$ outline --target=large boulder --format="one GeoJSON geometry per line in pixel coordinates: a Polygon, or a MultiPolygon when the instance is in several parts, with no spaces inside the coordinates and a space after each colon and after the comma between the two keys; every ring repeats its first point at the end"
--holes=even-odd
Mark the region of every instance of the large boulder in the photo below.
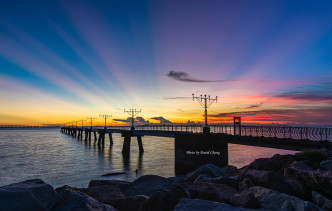
{"type": "Polygon", "coordinates": [[[227,165],[222,168],[224,171],[226,175],[226,176],[230,177],[235,176],[239,176],[240,172],[237,167],[231,165],[227,165]]]}
{"type": "Polygon", "coordinates": [[[246,195],[251,193],[255,195],[255,197],[259,202],[260,206],[264,209],[273,210],[283,210],[304,211],[319,211],[323,210],[310,202],[306,201],[305,201],[296,197],[292,196],[269,189],[261,187],[256,186],[248,189],[240,193],[241,194],[246,196],[246,195]]]}
{"type": "Polygon", "coordinates": [[[98,186],[86,188],[74,188],[69,186],[65,186],[55,189],[59,192],[65,189],[83,193],[99,201],[99,202],[113,205],[113,200],[126,197],[126,196],[118,186],[112,185],[106,185],[102,186],[98,186]]]}
{"type": "Polygon", "coordinates": [[[314,191],[312,191],[312,202],[321,208],[325,210],[332,210],[332,200],[330,200],[318,193],[314,191]]]}
{"type": "Polygon", "coordinates": [[[238,190],[239,188],[239,184],[238,177],[236,176],[231,177],[227,177],[223,176],[215,178],[212,178],[205,176],[203,178],[201,174],[194,182],[194,184],[203,183],[209,183],[220,184],[224,184],[234,188],[238,190]]]}
{"type": "Polygon", "coordinates": [[[313,170],[302,168],[303,164],[295,163],[294,164],[290,166],[284,170],[284,175],[291,178],[296,180],[302,184],[305,187],[310,190],[316,191],[331,199],[332,199],[332,171],[313,170]]]}
{"type": "Polygon", "coordinates": [[[240,182],[239,185],[239,190],[241,191],[249,188],[255,186],[255,185],[252,181],[251,179],[247,178],[246,178],[240,182]]]}
{"type": "Polygon", "coordinates": [[[258,200],[256,199],[254,194],[250,192],[242,192],[234,195],[230,200],[230,204],[237,207],[241,207],[251,209],[258,209],[261,207],[258,200]]]}
{"type": "Polygon", "coordinates": [[[209,200],[219,202],[224,202],[228,203],[231,197],[237,193],[237,190],[233,188],[223,184],[204,183],[200,183],[196,184],[182,184],[183,188],[190,193],[190,198],[197,199],[209,200]]]}
{"type": "Polygon", "coordinates": [[[323,170],[327,170],[332,171],[332,159],[327,159],[329,160],[324,160],[320,162],[320,166],[323,170]]]}
{"type": "Polygon", "coordinates": [[[120,180],[91,180],[89,183],[88,187],[103,186],[107,185],[118,186],[121,188],[119,189],[124,189],[128,188],[129,184],[131,184],[131,182],[120,180]]]}
{"type": "Polygon", "coordinates": [[[52,186],[39,179],[35,179],[33,180],[29,180],[1,187],[0,188],[0,210],[12,211],[21,210],[43,210],[46,208],[47,204],[56,194],[52,186]]]}
{"type": "Polygon", "coordinates": [[[180,186],[178,186],[170,190],[163,190],[159,191],[154,194],[150,198],[146,203],[144,206],[144,210],[149,211],[159,210],[162,211],[173,211],[175,207],[175,206],[179,201],[182,198],[189,198],[190,195],[189,192],[184,189],[180,186]]]}
{"type": "Polygon", "coordinates": [[[187,180],[193,182],[202,174],[208,175],[212,178],[214,178],[222,176],[226,176],[225,171],[219,167],[213,164],[207,164],[205,165],[200,167],[194,171],[187,174],[187,180]]]}
{"type": "Polygon", "coordinates": [[[46,210],[49,211],[69,211],[73,210],[92,211],[115,211],[116,209],[109,205],[103,204],[92,198],[80,192],[76,192],[68,189],[64,189],[58,193],[57,194],[48,205],[46,210]]]}
{"type": "Polygon", "coordinates": [[[169,190],[174,186],[172,180],[162,177],[154,175],[146,175],[139,178],[130,184],[126,190],[124,191],[127,196],[144,195],[151,197],[155,192],[165,189],[169,190]]]}
{"type": "Polygon", "coordinates": [[[249,209],[247,209],[237,207],[233,207],[227,204],[209,201],[208,200],[190,199],[183,198],[180,201],[176,206],[174,210],[175,211],[200,211],[205,210],[232,211],[245,211],[249,209]]]}
{"type": "Polygon", "coordinates": [[[260,158],[255,160],[243,169],[242,172],[243,174],[247,172],[246,171],[255,169],[258,170],[273,171],[277,171],[282,172],[284,167],[294,160],[294,156],[292,155],[281,155],[277,154],[270,158],[260,158]]]}
{"type": "Polygon", "coordinates": [[[135,196],[121,198],[117,198],[112,200],[112,204],[111,205],[115,208],[120,211],[138,210],[142,210],[142,206],[146,203],[146,201],[150,198],[144,195],[137,195],[135,196]]]}
{"type": "Polygon", "coordinates": [[[256,186],[260,186],[275,190],[289,195],[292,195],[306,199],[312,198],[311,197],[311,193],[306,191],[301,184],[297,181],[291,178],[285,176],[279,173],[273,171],[257,170],[249,170],[245,173],[244,178],[250,179],[256,186]]]}

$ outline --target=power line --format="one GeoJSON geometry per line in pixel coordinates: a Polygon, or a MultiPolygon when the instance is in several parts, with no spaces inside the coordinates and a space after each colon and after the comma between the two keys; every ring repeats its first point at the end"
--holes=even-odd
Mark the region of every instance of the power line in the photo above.
{"type": "Polygon", "coordinates": [[[137,110],[136,109],[132,109],[126,110],[124,108],[124,112],[129,114],[130,115],[132,119],[131,120],[131,128],[133,131],[134,127],[134,117],[139,113],[141,113],[141,109],[137,110]]]}
{"type": "Polygon", "coordinates": [[[196,99],[204,109],[205,111],[205,127],[207,127],[208,126],[207,121],[207,108],[211,106],[214,102],[217,102],[217,95],[214,99],[210,98],[210,95],[204,95],[204,98],[203,95],[200,95],[200,97],[195,97],[194,94],[192,94],[193,98],[193,102],[196,99]]]}
{"type": "Polygon", "coordinates": [[[106,129],[106,120],[111,117],[113,116],[109,115],[105,115],[107,114],[103,115],[100,115],[98,116],[104,118],[105,122],[105,124],[104,128],[106,129]]]}

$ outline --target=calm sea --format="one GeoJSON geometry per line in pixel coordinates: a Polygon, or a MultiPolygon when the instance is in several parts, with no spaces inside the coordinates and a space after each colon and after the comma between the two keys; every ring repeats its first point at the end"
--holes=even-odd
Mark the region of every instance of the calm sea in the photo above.
{"type": "MultiPolygon", "coordinates": [[[[174,138],[168,138],[143,136],[143,143],[145,152],[139,156],[137,141],[133,138],[132,140],[130,157],[123,157],[121,152],[123,140],[119,134],[113,134],[114,145],[110,146],[108,140],[104,148],[98,148],[93,142],[89,144],[85,142],[61,133],[59,129],[0,129],[0,186],[22,181],[29,179],[39,178],[55,187],[66,185],[77,187],[87,187],[90,180],[97,179],[118,179],[131,181],[142,175],[153,174],[168,177],[175,176],[174,145],[174,138]],[[126,172],[123,174],[107,177],[100,176],[110,172],[126,172]]],[[[282,154],[294,154],[294,151],[281,150],[229,144],[229,164],[234,166],[241,167],[248,164],[257,158],[266,157],[270,157],[277,153],[282,154]]]]}

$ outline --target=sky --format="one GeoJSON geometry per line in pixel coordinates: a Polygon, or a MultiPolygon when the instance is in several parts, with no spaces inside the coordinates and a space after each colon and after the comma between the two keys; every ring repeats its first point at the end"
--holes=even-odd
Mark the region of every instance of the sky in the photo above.
{"type": "Polygon", "coordinates": [[[0,11],[0,125],[45,125],[62,124],[92,117],[96,117],[95,124],[100,124],[104,121],[98,115],[113,115],[108,121],[110,125],[125,124],[130,120],[124,109],[142,109],[135,122],[144,123],[175,123],[204,122],[204,110],[192,96],[207,95],[219,99],[208,108],[209,124],[230,123],[234,116],[241,116],[243,123],[254,124],[311,125],[332,126],[332,2],[327,0],[297,1],[287,0],[204,0],[157,0],[143,1],[115,0],[25,1],[13,0],[1,2],[0,11]]]}

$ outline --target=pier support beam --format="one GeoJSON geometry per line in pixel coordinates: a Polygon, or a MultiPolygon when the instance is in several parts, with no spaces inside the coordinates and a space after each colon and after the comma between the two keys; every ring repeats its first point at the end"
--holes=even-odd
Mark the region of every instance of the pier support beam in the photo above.
{"type": "Polygon", "coordinates": [[[144,152],[144,150],[142,142],[142,137],[141,136],[137,136],[137,140],[139,148],[140,153],[141,152],[144,152]]]}
{"type": "Polygon", "coordinates": [[[222,167],[228,164],[228,145],[227,140],[223,140],[211,134],[175,134],[175,171],[176,175],[185,174],[196,169],[201,166],[206,164],[211,163],[217,166],[222,167]]]}
{"type": "Polygon", "coordinates": [[[113,142],[112,133],[109,133],[110,146],[111,145],[113,145],[113,142]]]}
{"type": "Polygon", "coordinates": [[[131,136],[132,135],[128,135],[124,137],[124,140],[122,152],[124,154],[129,154],[130,152],[131,136]]]}

